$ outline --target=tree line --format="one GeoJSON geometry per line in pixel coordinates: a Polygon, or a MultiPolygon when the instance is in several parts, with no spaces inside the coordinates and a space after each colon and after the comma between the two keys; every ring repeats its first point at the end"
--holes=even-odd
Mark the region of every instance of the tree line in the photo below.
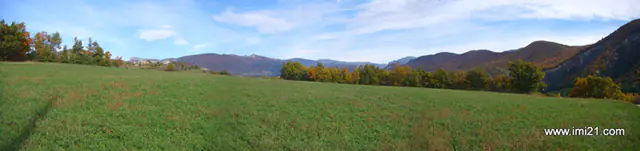
{"type": "MultiPolygon", "coordinates": [[[[479,68],[467,71],[446,71],[442,69],[432,72],[428,72],[419,68],[415,69],[408,66],[403,66],[396,64],[392,70],[386,70],[373,65],[366,64],[360,66],[351,72],[346,68],[326,67],[321,62],[315,66],[307,67],[297,62],[284,62],[280,71],[282,79],[288,80],[311,81],[337,83],[371,85],[377,85],[450,89],[487,91],[519,93],[529,93],[543,91],[546,85],[542,80],[545,75],[541,67],[528,62],[520,61],[508,62],[507,73],[503,74],[497,74],[492,76],[483,69],[479,68]]],[[[628,94],[622,93],[618,84],[608,77],[602,77],[592,75],[585,77],[579,77],[574,80],[574,85],[570,90],[568,97],[602,98],[613,99],[617,99],[631,102],[637,94],[628,94]]],[[[559,96],[559,92],[553,92],[546,95],[553,96],[559,96]]],[[[637,84],[640,84],[639,79],[637,84]]]]}
{"type": "Polygon", "coordinates": [[[491,76],[484,70],[479,68],[465,72],[459,71],[447,71],[440,69],[434,72],[428,72],[419,68],[413,69],[408,66],[403,66],[396,64],[392,71],[386,70],[373,65],[364,64],[360,66],[350,73],[347,68],[325,67],[320,62],[315,66],[307,67],[297,62],[287,62],[282,64],[281,75],[281,79],[338,83],[372,85],[379,85],[417,87],[452,89],[459,89],[480,90],[504,92],[527,93],[538,91],[543,89],[547,86],[541,81],[544,77],[544,73],[541,68],[528,62],[519,61],[513,62],[508,65],[509,74],[503,74],[491,76]]]}
{"type": "Polygon", "coordinates": [[[0,20],[0,48],[0,61],[28,61],[51,62],[92,65],[107,66],[119,66],[125,63],[122,59],[122,57],[116,57],[112,59],[112,54],[101,47],[99,43],[91,38],[89,38],[87,44],[84,46],[82,41],[75,37],[73,46],[69,49],[66,45],[62,46],[62,40],[59,32],[49,33],[45,31],[39,32],[32,36],[29,32],[26,31],[26,25],[23,23],[19,23],[13,22],[9,24],[4,22],[6,20],[0,20]]]}

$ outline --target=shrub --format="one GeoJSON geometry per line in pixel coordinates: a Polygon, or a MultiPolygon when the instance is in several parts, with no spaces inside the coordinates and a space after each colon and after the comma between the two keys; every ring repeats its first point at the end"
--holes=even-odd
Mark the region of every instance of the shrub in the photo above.
{"type": "Polygon", "coordinates": [[[625,102],[633,103],[633,102],[636,96],[637,98],[638,94],[634,93],[623,93],[621,94],[619,99],[625,102]]]}
{"type": "Polygon", "coordinates": [[[174,64],[172,63],[170,63],[165,69],[165,71],[176,71],[175,68],[174,64]]]}
{"type": "Polygon", "coordinates": [[[632,103],[635,104],[640,104],[640,95],[638,96],[637,96],[634,98],[632,103]]]}
{"type": "Polygon", "coordinates": [[[220,72],[221,75],[232,75],[226,70],[222,70],[224,71],[220,72]]]}
{"type": "Polygon", "coordinates": [[[602,98],[617,99],[621,99],[623,94],[621,91],[619,86],[615,83],[613,81],[610,77],[605,77],[607,78],[591,75],[584,78],[576,78],[574,81],[574,87],[569,94],[570,97],[585,97],[602,98]]]}

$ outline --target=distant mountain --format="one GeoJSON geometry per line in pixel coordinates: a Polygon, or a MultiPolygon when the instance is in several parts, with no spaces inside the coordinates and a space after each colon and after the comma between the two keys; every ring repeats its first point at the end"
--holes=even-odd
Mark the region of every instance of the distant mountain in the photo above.
{"type": "Polygon", "coordinates": [[[314,60],[299,58],[291,58],[293,59],[288,59],[283,61],[292,62],[298,62],[305,66],[310,67],[308,66],[313,66],[317,65],[318,62],[314,60]]]}
{"type": "Polygon", "coordinates": [[[636,19],[622,26],[606,37],[594,44],[585,47],[579,51],[579,53],[569,58],[553,67],[547,69],[544,81],[548,84],[547,91],[553,91],[565,88],[570,87],[573,81],[577,77],[581,77],[587,75],[595,74],[602,76],[610,77],[618,82],[631,81],[639,78],[640,70],[640,19],[636,19]]]}
{"type": "Polygon", "coordinates": [[[408,56],[397,60],[396,60],[389,62],[384,68],[384,69],[390,70],[394,68],[396,63],[399,65],[404,65],[410,61],[418,57],[408,56]]]}
{"type": "Polygon", "coordinates": [[[552,67],[564,60],[569,58],[577,53],[582,46],[569,46],[553,42],[545,41],[535,41],[522,48],[501,52],[495,52],[488,50],[474,50],[461,54],[457,54],[446,52],[423,56],[413,59],[406,64],[413,68],[421,68],[428,71],[434,71],[440,68],[450,71],[455,70],[467,70],[475,68],[483,68],[493,74],[504,72],[504,70],[510,61],[524,60],[545,67],[552,67]]]}
{"type": "Polygon", "coordinates": [[[202,54],[185,56],[178,58],[169,58],[160,60],[156,59],[147,59],[134,57],[129,60],[129,62],[136,62],[140,60],[148,60],[156,62],[162,62],[167,60],[187,63],[205,68],[209,70],[219,71],[226,70],[234,75],[249,76],[278,76],[280,73],[280,69],[283,62],[293,61],[294,62],[299,62],[307,67],[316,66],[318,62],[322,63],[326,67],[337,67],[342,68],[347,67],[351,72],[360,65],[369,64],[379,66],[383,66],[383,64],[378,64],[367,62],[351,62],[331,60],[327,59],[313,60],[301,58],[294,58],[285,60],[275,59],[257,55],[241,56],[230,54],[221,54],[209,53],[207,54],[202,54]]]}
{"type": "Polygon", "coordinates": [[[249,76],[276,76],[280,74],[279,71],[282,64],[281,60],[274,59],[262,56],[257,55],[243,56],[224,54],[218,54],[211,53],[207,54],[201,54],[195,55],[185,56],[178,58],[178,61],[200,66],[209,70],[219,71],[226,70],[232,74],[236,75],[249,76]]]}
{"type": "Polygon", "coordinates": [[[303,65],[308,66],[306,67],[315,66],[319,63],[321,63],[326,67],[330,67],[345,68],[345,67],[350,71],[354,71],[358,66],[366,64],[373,65],[380,67],[381,67],[385,64],[379,64],[368,62],[351,62],[341,61],[326,59],[313,60],[300,58],[294,58],[285,60],[283,61],[287,62],[299,62],[303,65]]]}
{"type": "Polygon", "coordinates": [[[157,59],[149,59],[134,57],[131,58],[127,61],[130,62],[137,62],[141,60],[146,60],[154,62],[157,62],[161,60],[157,59]]]}

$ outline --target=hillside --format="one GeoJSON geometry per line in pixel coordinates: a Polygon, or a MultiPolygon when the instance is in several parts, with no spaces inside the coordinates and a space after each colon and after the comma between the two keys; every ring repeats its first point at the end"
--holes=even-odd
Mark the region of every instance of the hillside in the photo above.
{"type": "Polygon", "coordinates": [[[478,150],[634,150],[640,147],[640,120],[640,109],[628,103],[590,99],[558,98],[488,92],[417,88],[353,85],[290,81],[284,80],[215,75],[199,73],[172,72],[51,63],[0,63],[0,140],[0,150],[129,150],[478,150]],[[625,130],[625,136],[546,136],[543,128],[567,128],[597,126],[601,128],[617,128],[625,130]]]}
{"type": "Polygon", "coordinates": [[[399,65],[404,65],[408,63],[410,61],[418,57],[408,56],[397,60],[394,60],[388,63],[384,68],[384,69],[388,70],[392,70],[395,66],[396,62],[399,65]]]}
{"type": "Polygon", "coordinates": [[[431,55],[422,56],[408,62],[407,65],[413,68],[421,68],[428,71],[434,71],[440,68],[451,71],[454,70],[468,70],[477,67],[487,69],[489,72],[496,73],[500,72],[500,69],[505,69],[509,61],[525,60],[544,67],[551,67],[576,54],[579,50],[580,46],[568,46],[554,42],[544,41],[535,41],[524,47],[514,50],[502,52],[495,52],[488,50],[474,50],[461,54],[457,54],[444,52],[431,55]]]}
{"type": "Polygon", "coordinates": [[[640,70],[640,19],[636,19],[622,26],[606,37],[594,44],[584,48],[579,53],[554,67],[546,70],[547,75],[544,80],[548,85],[547,91],[557,90],[571,86],[571,82],[577,77],[593,74],[609,77],[619,82],[629,81],[638,78],[637,70],[640,70]]]}

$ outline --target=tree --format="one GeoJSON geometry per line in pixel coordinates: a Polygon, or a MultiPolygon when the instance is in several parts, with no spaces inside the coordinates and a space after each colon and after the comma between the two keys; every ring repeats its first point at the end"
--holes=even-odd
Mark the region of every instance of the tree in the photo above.
{"type": "Polygon", "coordinates": [[[97,41],[94,41],[92,45],[92,50],[91,50],[87,52],[91,53],[92,57],[96,58],[96,61],[100,63],[104,61],[105,57],[104,50],[99,44],[97,41]]]}
{"type": "Polygon", "coordinates": [[[449,74],[450,79],[451,79],[449,84],[447,87],[447,88],[452,89],[467,89],[468,82],[466,80],[466,74],[465,72],[457,71],[451,71],[453,72],[448,72],[449,74]]]}
{"type": "Polygon", "coordinates": [[[74,37],[74,45],[72,46],[72,50],[74,54],[79,54],[83,51],[84,47],[81,40],[78,40],[77,37],[74,37]]]}
{"type": "Polygon", "coordinates": [[[587,97],[600,98],[619,99],[622,95],[619,85],[614,82],[610,77],[606,77],[606,78],[593,75],[589,75],[588,77],[582,78],[579,77],[574,80],[574,86],[569,94],[570,97],[587,97]]]}
{"type": "MultiPolygon", "coordinates": [[[[420,81],[422,86],[425,87],[433,88],[435,87],[434,83],[436,83],[435,79],[432,73],[430,72],[426,72],[422,73],[421,77],[421,81],[420,81]]],[[[422,70],[421,68],[420,70],[422,70]]]]}
{"type": "Polygon", "coordinates": [[[344,81],[341,83],[351,83],[352,76],[349,73],[349,71],[347,67],[344,67],[342,71],[341,76],[343,77],[342,81],[344,81]]]}
{"type": "Polygon", "coordinates": [[[314,70],[314,71],[316,75],[316,81],[325,82],[330,82],[331,80],[331,76],[328,69],[326,69],[322,63],[318,62],[314,70]]]}
{"type": "Polygon", "coordinates": [[[484,90],[488,89],[489,76],[484,70],[480,68],[476,68],[476,69],[468,71],[466,75],[466,81],[468,82],[468,86],[470,89],[479,90],[484,90]]]}
{"type": "Polygon", "coordinates": [[[329,82],[344,83],[343,78],[344,80],[344,77],[340,69],[336,67],[331,67],[333,68],[328,68],[329,70],[329,72],[331,76],[331,81],[329,82]]]}
{"type": "Polygon", "coordinates": [[[319,81],[318,78],[317,74],[316,73],[317,68],[312,66],[312,67],[309,68],[308,71],[307,75],[309,76],[309,80],[312,81],[319,81]]]}
{"type": "Polygon", "coordinates": [[[511,89],[509,85],[510,81],[509,77],[505,75],[501,74],[497,74],[499,75],[495,75],[490,81],[489,79],[489,89],[490,91],[501,92],[507,91],[511,89]]]}
{"type": "Polygon", "coordinates": [[[536,66],[531,63],[522,61],[518,61],[516,62],[509,62],[508,66],[510,81],[511,91],[518,93],[528,93],[537,91],[542,89],[547,86],[541,81],[544,78],[545,74],[540,67],[536,66]]]}
{"type": "Polygon", "coordinates": [[[425,71],[420,68],[415,69],[417,70],[413,70],[413,71],[405,81],[405,85],[408,86],[416,87],[420,87],[424,86],[424,81],[423,79],[426,73],[425,71]]]}
{"type": "Polygon", "coordinates": [[[360,84],[371,85],[376,85],[380,84],[380,72],[377,70],[381,70],[380,69],[372,65],[366,64],[362,66],[361,66],[358,68],[360,76],[359,81],[360,84]]]}
{"type": "Polygon", "coordinates": [[[433,75],[433,79],[431,82],[430,87],[435,88],[447,88],[452,83],[448,73],[442,69],[440,67],[433,75]]]}
{"type": "MultiPolygon", "coordinates": [[[[102,62],[103,66],[110,66],[112,65],[112,61],[111,58],[112,54],[108,51],[106,51],[103,56],[102,59],[103,61],[102,62]]],[[[100,49],[102,49],[101,47],[100,49]]]]}
{"type": "Polygon", "coordinates": [[[51,62],[52,60],[52,58],[50,58],[51,49],[49,41],[49,36],[47,36],[47,32],[37,32],[35,36],[34,48],[35,48],[37,55],[37,59],[38,61],[47,62],[51,62]]]}
{"type": "Polygon", "coordinates": [[[33,41],[30,37],[30,33],[26,31],[26,27],[24,23],[18,23],[12,22],[10,25],[6,24],[4,20],[0,20],[0,60],[17,61],[24,61],[28,59],[27,55],[30,49],[30,47],[33,41]]]}
{"type": "Polygon", "coordinates": [[[308,69],[303,65],[298,62],[286,62],[285,64],[284,62],[280,71],[281,73],[281,78],[288,80],[307,80],[309,79],[307,75],[308,69]]]}
{"type": "Polygon", "coordinates": [[[409,76],[413,71],[412,70],[409,66],[401,66],[397,63],[395,63],[395,66],[389,76],[389,79],[392,85],[397,86],[409,86],[410,84],[406,81],[409,76]]]}
{"type": "Polygon", "coordinates": [[[349,74],[351,74],[349,83],[354,84],[359,84],[360,77],[360,73],[358,69],[357,68],[351,73],[349,74]]]}
{"type": "Polygon", "coordinates": [[[175,66],[173,63],[170,63],[165,69],[165,71],[176,71],[175,66]]]}
{"type": "Polygon", "coordinates": [[[379,82],[376,84],[383,85],[392,85],[392,83],[389,77],[390,77],[390,72],[386,70],[379,69],[378,67],[375,67],[374,70],[378,76],[379,82]]]}

